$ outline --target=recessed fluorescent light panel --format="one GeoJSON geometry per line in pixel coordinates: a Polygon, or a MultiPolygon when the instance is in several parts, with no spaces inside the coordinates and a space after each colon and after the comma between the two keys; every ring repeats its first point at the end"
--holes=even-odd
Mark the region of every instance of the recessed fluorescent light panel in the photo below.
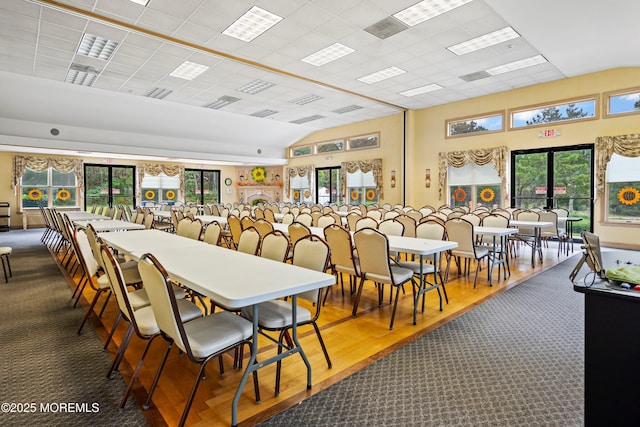
{"type": "Polygon", "coordinates": [[[484,70],[488,73],[492,75],[496,75],[505,73],[517,70],[531,66],[548,62],[542,55],[537,55],[532,57],[517,61],[506,64],[484,70]]]}
{"type": "Polygon", "coordinates": [[[168,75],[186,80],[192,80],[199,75],[208,69],[210,67],[203,65],[187,61],[185,61],[172,72],[168,75]]]}
{"type": "Polygon", "coordinates": [[[355,50],[339,43],[334,43],[334,44],[312,54],[300,60],[315,66],[321,66],[336,60],[351,53],[355,52],[355,50]]]}
{"type": "Polygon", "coordinates": [[[478,37],[446,48],[457,55],[461,55],[469,53],[516,38],[521,36],[511,27],[507,27],[478,37]]]}
{"type": "Polygon", "coordinates": [[[241,92],[251,94],[255,94],[275,86],[275,84],[273,83],[261,80],[255,80],[250,83],[239,88],[237,90],[241,92]]]}
{"type": "Polygon", "coordinates": [[[210,103],[203,106],[206,108],[215,109],[219,109],[226,106],[230,104],[241,100],[242,99],[230,96],[223,96],[210,103]]]}
{"type": "Polygon", "coordinates": [[[371,74],[356,79],[364,83],[371,84],[402,74],[406,73],[406,71],[397,67],[394,66],[387,68],[371,74]]]}
{"type": "Polygon", "coordinates": [[[311,115],[313,116],[309,116],[295,120],[289,122],[291,123],[298,124],[300,124],[316,120],[320,119],[325,118],[325,116],[319,115],[311,115]]]}
{"type": "Polygon", "coordinates": [[[357,105],[353,104],[355,105],[352,105],[340,108],[332,111],[332,112],[340,114],[342,114],[353,111],[358,110],[364,108],[361,106],[357,105]]]}
{"type": "Polygon", "coordinates": [[[91,86],[94,82],[97,77],[100,73],[100,71],[94,67],[76,63],[72,63],[65,77],[65,82],[73,84],[87,86],[91,86]]]}
{"type": "Polygon", "coordinates": [[[399,94],[407,97],[410,97],[429,92],[442,89],[443,87],[439,85],[435,84],[430,84],[405,91],[401,92],[399,94]]]}
{"type": "Polygon", "coordinates": [[[282,20],[283,18],[279,16],[258,7],[254,6],[221,33],[238,39],[247,42],[251,41],[263,33],[282,20]]]}
{"type": "Polygon", "coordinates": [[[424,0],[393,15],[394,17],[410,27],[418,24],[447,12],[472,1],[473,0],[424,0]]]}
{"type": "Polygon", "coordinates": [[[150,0],[130,0],[131,2],[145,6],[148,4],[150,0]]]}
{"type": "Polygon", "coordinates": [[[156,87],[145,94],[144,96],[157,99],[162,99],[164,98],[173,92],[173,90],[172,90],[156,87]]]}
{"type": "Polygon", "coordinates": [[[278,111],[269,109],[264,109],[251,114],[250,115],[250,116],[263,118],[264,117],[265,117],[278,113],[278,111]]]}
{"type": "Polygon", "coordinates": [[[78,47],[77,54],[99,59],[104,60],[109,60],[118,44],[118,41],[111,40],[94,35],[85,33],[82,38],[78,47]]]}
{"type": "Polygon", "coordinates": [[[323,99],[323,97],[313,94],[309,94],[289,101],[291,103],[299,105],[304,105],[318,100],[323,99]]]}

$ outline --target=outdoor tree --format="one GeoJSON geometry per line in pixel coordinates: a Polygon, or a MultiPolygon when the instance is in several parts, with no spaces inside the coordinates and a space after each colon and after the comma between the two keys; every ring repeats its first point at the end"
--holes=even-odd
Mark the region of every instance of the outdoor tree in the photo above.
{"type": "Polygon", "coordinates": [[[467,122],[460,122],[452,124],[450,128],[451,135],[464,134],[478,132],[487,131],[489,130],[485,127],[472,120],[467,122]]]}

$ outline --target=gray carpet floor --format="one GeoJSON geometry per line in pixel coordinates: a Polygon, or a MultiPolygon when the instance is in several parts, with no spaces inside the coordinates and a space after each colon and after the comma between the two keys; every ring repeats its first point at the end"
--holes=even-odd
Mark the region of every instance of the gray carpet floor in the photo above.
{"type": "Polygon", "coordinates": [[[13,276],[6,285],[0,276],[0,401],[2,405],[0,426],[146,426],[147,422],[132,398],[124,411],[118,412],[118,404],[127,386],[117,374],[111,381],[104,377],[112,359],[108,352],[103,351],[101,342],[91,325],[86,325],[80,337],[76,332],[85,312],[82,308],[72,308],[71,290],[45,246],[39,242],[42,230],[13,231],[0,233],[0,246],[13,246],[11,261],[13,276]],[[4,403],[14,403],[13,407],[7,407],[4,403]]]}
{"type": "Polygon", "coordinates": [[[580,426],[584,424],[584,295],[574,292],[568,276],[579,258],[574,257],[495,297],[458,318],[381,359],[335,385],[260,424],[264,426],[439,426],[580,426]]]}

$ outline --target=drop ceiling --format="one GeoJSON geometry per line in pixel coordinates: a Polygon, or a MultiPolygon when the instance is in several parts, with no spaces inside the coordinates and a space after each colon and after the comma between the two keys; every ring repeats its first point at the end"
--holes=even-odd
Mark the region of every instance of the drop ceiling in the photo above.
{"type": "MultiPolygon", "coordinates": [[[[0,4],[0,145],[37,148],[175,157],[213,162],[285,164],[285,148],[314,131],[394,114],[405,109],[419,109],[617,67],[640,66],[640,40],[635,33],[640,2],[625,0],[574,0],[554,1],[474,0],[411,27],[392,16],[419,2],[415,0],[270,0],[245,1],[211,0],[150,0],[146,6],[127,0],[79,0],[75,1],[3,0],[0,4]],[[255,6],[283,19],[248,43],[223,33],[234,21],[255,6]],[[446,48],[510,26],[520,36],[461,56],[446,48]],[[301,60],[337,43],[354,51],[320,67],[301,60]],[[494,76],[484,70],[531,57],[542,57],[543,63],[494,76]],[[87,46],[87,36],[100,42],[112,41],[102,59],[78,53],[79,45],[87,46]],[[206,70],[190,81],[170,74],[185,61],[206,66],[206,70]],[[387,69],[400,69],[398,75],[368,84],[366,76],[387,69]],[[238,89],[259,82],[269,87],[255,94],[238,89]],[[91,86],[69,83],[74,78],[91,86]],[[59,135],[51,135],[51,128],[59,129],[59,135]]],[[[434,0],[442,5],[454,0],[434,0]]]]}

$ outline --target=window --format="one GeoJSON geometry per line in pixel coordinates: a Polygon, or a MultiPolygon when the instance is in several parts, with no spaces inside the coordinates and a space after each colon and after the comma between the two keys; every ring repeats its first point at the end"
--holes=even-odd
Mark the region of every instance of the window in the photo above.
{"type": "Polygon", "coordinates": [[[294,176],[290,178],[290,186],[291,192],[290,196],[291,202],[296,203],[312,203],[311,195],[311,184],[306,174],[303,176],[294,176]]]}
{"type": "Polygon", "coordinates": [[[220,202],[220,171],[216,170],[207,170],[185,169],[185,202],[189,203],[204,204],[212,204],[220,202]]]}
{"type": "Polygon", "coordinates": [[[347,192],[346,196],[350,205],[358,205],[362,204],[367,205],[378,204],[378,194],[375,180],[373,172],[371,171],[364,173],[358,170],[353,173],[347,173],[347,182],[346,184],[347,192]]]}
{"type": "Polygon", "coordinates": [[[379,133],[374,134],[360,136],[357,136],[347,139],[347,150],[351,150],[373,148],[378,147],[380,143],[379,139],[379,133]]]}
{"type": "Polygon", "coordinates": [[[449,199],[449,204],[454,207],[457,206],[467,206],[472,210],[479,206],[486,206],[490,208],[494,208],[501,207],[502,193],[502,181],[494,167],[490,164],[481,166],[473,163],[469,163],[459,168],[448,166],[447,180],[449,199]]]}
{"type": "Polygon", "coordinates": [[[469,134],[486,133],[498,132],[504,130],[504,112],[498,112],[496,113],[490,113],[486,115],[457,119],[447,120],[446,125],[446,137],[453,137],[464,136],[469,134]]]}
{"type": "Polygon", "coordinates": [[[606,217],[607,221],[625,223],[636,223],[640,222],[640,157],[626,157],[613,153],[606,169],[607,197],[606,217]]]}
{"type": "Polygon", "coordinates": [[[632,114],[640,114],[640,88],[635,88],[612,92],[610,92],[605,94],[605,117],[609,117],[632,114]]]}
{"type": "Polygon", "coordinates": [[[307,146],[292,147],[290,150],[290,157],[298,157],[307,156],[313,154],[313,145],[305,145],[307,146]]]}
{"type": "Polygon", "coordinates": [[[178,197],[180,185],[180,179],[178,175],[172,176],[168,176],[161,172],[160,174],[155,176],[153,175],[145,174],[141,184],[142,205],[153,204],[160,204],[165,203],[172,204],[178,200],[178,197]]]}
{"type": "Polygon", "coordinates": [[[78,190],[76,176],[74,171],[66,172],[61,172],[51,167],[41,171],[37,171],[26,167],[24,173],[21,179],[21,196],[22,208],[54,207],[58,208],[69,207],[76,207],[78,190]]]}
{"type": "Polygon", "coordinates": [[[552,123],[563,122],[572,122],[584,120],[597,119],[597,113],[596,96],[589,97],[560,102],[555,104],[549,104],[537,106],[535,108],[529,107],[525,109],[510,110],[510,129],[517,129],[529,127],[542,126],[552,123]]]}
{"type": "Polygon", "coordinates": [[[341,174],[341,167],[330,167],[326,168],[316,168],[316,185],[317,203],[328,205],[331,203],[335,203],[342,204],[342,199],[340,196],[341,182],[340,178],[341,174]]]}
{"type": "Polygon", "coordinates": [[[319,154],[343,151],[345,145],[343,140],[335,140],[337,141],[324,142],[316,144],[316,153],[319,154]]]}

